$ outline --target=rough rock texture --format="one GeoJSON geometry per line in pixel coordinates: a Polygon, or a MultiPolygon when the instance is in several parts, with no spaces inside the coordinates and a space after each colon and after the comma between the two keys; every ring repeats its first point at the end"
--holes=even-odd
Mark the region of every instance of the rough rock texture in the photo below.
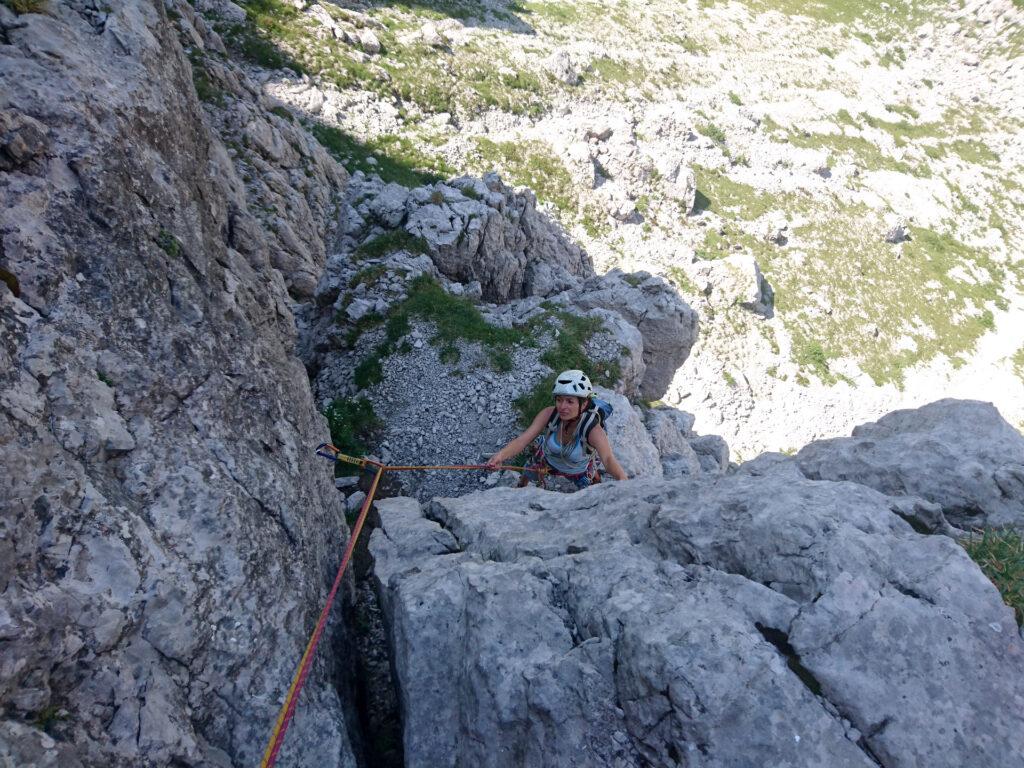
{"type": "Polygon", "coordinates": [[[432,503],[425,512],[405,498],[385,501],[370,546],[401,693],[407,766],[733,766],[746,765],[913,766],[1016,765],[1024,759],[1024,682],[1019,674],[1024,648],[1010,609],[960,547],[947,537],[918,535],[891,509],[890,498],[857,484],[809,481],[785,461],[758,476],[742,473],[695,481],[638,480],[600,485],[569,496],[534,490],[501,489],[432,503]]]}
{"type": "Polygon", "coordinates": [[[658,450],[655,446],[646,428],[639,408],[631,404],[627,398],[604,388],[596,387],[597,396],[612,404],[613,412],[605,426],[613,450],[623,469],[629,478],[640,477],[661,477],[663,473],[658,450]]]}
{"type": "Polygon", "coordinates": [[[888,494],[916,496],[940,506],[949,522],[961,528],[1013,526],[1024,529],[1024,437],[1009,425],[991,404],[975,401],[941,400],[918,409],[894,411],[876,422],[855,427],[852,437],[819,441],[805,446],[796,456],[797,465],[811,479],[849,480],[866,485],[888,494]]]}
{"type": "Polygon", "coordinates": [[[568,239],[562,229],[537,209],[536,197],[528,190],[514,191],[503,184],[497,174],[487,174],[481,179],[466,177],[410,190],[375,179],[353,178],[348,234],[350,247],[373,239],[385,231],[401,227],[414,238],[418,238],[440,272],[448,278],[459,283],[479,282],[485,299],[499,303],[530,295],[546,296],[564,290],[595,273],[587,253],[568,239]]]}
{"type": "Polygon", "coordinates": [[[664,395],[676,371],[686,358],[697,338],[698,316],[662,278],[640,273],[634,276],[626,276],[616,270],[605,275],[589,279],[577,288],[558,297],[559,301],[583,308],[603,307],[617,312],[638,328],[643,336],[646,371],[640,387],[640,395],[647,400],[655,400],[664,395]]]}
{"type": "MultiPolygon", "coordinates": [[[[298,284],[267,261],[275,241],[249,210],[246,191],[224,146],[206,126],[214,115],[198,102],[188,61],[179,42],[190,6],[178,5],[176,28],[159,2],[114,2],[100,14],[74,4],[50,3],[46,14],[13,15],[0,6],[0,159],[0,265],[18,280],[20,299],[0,281],[0,643],[0,761],[7,765],[228,766],[256,763],[333,572],[345,527],[338,495],[309,447],[327,435],[301,364],[292,354],[295,338],[287,288],[298,284]]],[[[342,671],[329,654],[321,658],[310,680],[283,756],[294,765],[353,765],[343,708],[334,685],[342,671]]],[[[344,183],[345,172],[324,156],[309,156],[308,173],[344,183]]],[[[328,189],[321,213],[292,218],[312,225],[321,244],[330,231],[328,189]]],[[[237,107],[259,115],[251,83],[240,91],[253,101],[237,107]]],[[[314,248],[300,270],[313,271],[317,256],[314,248]]]]}
{"type": "Polygon", "coordinates": [[[715,260],[701,260],[686,268],[690,277],[698,286],[701,292],[706,295],[711,307],[720,308],[737,305],[758,313],[765,313],[772,307],[773,291],[763,276],[759,266],[752,256],[745,254],[738,254],[715,260]]]}

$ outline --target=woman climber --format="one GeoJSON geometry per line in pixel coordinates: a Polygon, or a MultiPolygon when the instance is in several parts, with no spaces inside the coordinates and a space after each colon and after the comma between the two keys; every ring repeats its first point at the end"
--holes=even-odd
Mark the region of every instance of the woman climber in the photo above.
{"type": "Polygon", "coordinates": [[[604,417],[612,410],[610,406],[596,399],[589,379],[581,370],[568,370],[558,376],[553,389],[556,404],[541,410],[527,429],[488,460],[487,466],[496,467],[520,453],[536,438],[535,463],[524,470],[519,486],[523,487],[533,480],[542,485],[545,474],[560,475],[570,479],[579,490],[601,481],[594,455],[599,456],[606,470],[617,480],[626,480],[626,475],[613,453],[603,426],[604,417]]]}

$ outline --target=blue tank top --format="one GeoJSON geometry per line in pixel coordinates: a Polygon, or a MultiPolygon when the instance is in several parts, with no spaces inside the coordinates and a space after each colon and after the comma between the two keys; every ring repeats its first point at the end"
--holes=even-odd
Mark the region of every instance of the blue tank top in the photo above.
{"type": "Polygon", "coordinates": [[[576,433],[568,445],[562,446],[558,438],[559,429],[555,429],[547,437],[543,439],[542,448],[545,460],[558,471],[570,475],[580,474],[585,472],[590,462],[590,456],[582,434],[576,433]]]}

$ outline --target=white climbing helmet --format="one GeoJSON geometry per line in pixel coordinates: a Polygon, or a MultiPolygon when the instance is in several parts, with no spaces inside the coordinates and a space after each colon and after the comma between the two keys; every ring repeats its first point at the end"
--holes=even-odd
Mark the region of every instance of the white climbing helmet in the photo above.
{"type": "Polygon", "coordinates": [[[563,372],[557,377],[556,382],[553,388],[553,395],[565,395],[586,398],[590,397],[594,392],[590,379],[580,370],[568,370],[563,372]]]}

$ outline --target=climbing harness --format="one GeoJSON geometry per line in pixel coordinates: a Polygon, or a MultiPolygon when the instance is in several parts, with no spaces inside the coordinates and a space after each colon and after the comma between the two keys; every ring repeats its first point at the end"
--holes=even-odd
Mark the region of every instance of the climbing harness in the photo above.
{"type": "Polygon", "coordinates": [[[387,465],[370,459],[348,456],[329,443],[323,443],[317,447],[316,454],[332,461],[353,464],[364,469],[375,468],[373,479],[354,526],[333,584],[314,630],[308,642],[278,716],[261,763],[261,768],[271,768],[274,764],[295,711],[299,695],[309,673],[316,650],[324,630],[329,613],[359,537],[382,476],[387,471],[440,470],[484,470],[497,471],[501,470],[524,471],[524,467],[501,465],[491,467],[487,465],[433,465],[403,466],[387,465]]]}

